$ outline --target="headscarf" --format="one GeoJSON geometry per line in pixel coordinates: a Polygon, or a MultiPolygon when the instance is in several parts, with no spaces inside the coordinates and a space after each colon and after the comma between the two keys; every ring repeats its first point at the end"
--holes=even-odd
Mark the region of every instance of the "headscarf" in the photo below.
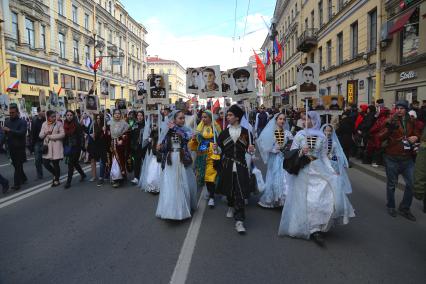
{"type": "Polygon", "coordinates": [[[345,169],[349,167],[349,164],[345,154],[342,148],[339,140],[336,134],[334,127],[330,124],[324,124],[321,128],[321,130],[324,134],[325,127],[330,126],[332,130],[331,138],[334,146],[335,146],[335,152],[337,159],[339,169],[339,173],[342,173],[345,169]]]}
{"type": "Polygon", "coordinates": [[[114,140],[115,139],[123,135],[124,133],[128,131],[129,127],[128,123],[123,119],[121,117],[119,121],[118,121],[113,118],[110,125],[111,136],[114,140]]]}
{"type": "MultiPolygon", "coordinates": [[[[212,129],[214,124],[214,129],[216,137],[218,137],[221,132],[221,127],[214,119],[213,121],[213,116],[211,112],[211,111],[208,110],[202,111],[207,114],[211,120],[211,123],[212,129]]],[[[201,121],[198,125],[196,130],[198,134],[199,133],[202,133],[203,129],[205,126],[203,121],[201,119],[201,121]]]]}
{"type": "MultiPolygon", "coordinates": [[[[257,149],[258,149],[262,159],[265,164],[266,164],[268,160],[269,154],[273,148],[276,141],[275,135],[275,131],[277,128],[277,124],[276,126],[277,117],[282,113],[278,113],[273,116],[273,117],[267,124],[256,141],[257,149]]],[[[283,126],[283,130],[284,132],[284,128],[283,126]]]]}
{"type": "Polygon", "coordinates": [[[309,111],[308,113],[308,117],[310,118],[312,125],[312,127],[311,128],[307,128],[307,127],[303,130],[305,135],[308,136],[315,136],[324,137],[324,133],[320,130],[321,126],[321,119],[319,114],[315,111],[309,111]]]}

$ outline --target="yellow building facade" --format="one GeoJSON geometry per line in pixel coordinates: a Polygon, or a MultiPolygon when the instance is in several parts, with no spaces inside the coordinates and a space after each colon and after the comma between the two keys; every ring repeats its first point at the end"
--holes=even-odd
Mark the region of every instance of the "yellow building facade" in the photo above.
{"type": "Polygon", "coordinates": [[[89,60],[93,65],[95,60],[102,56],[102,63],[97,73],[97,82],[104,78],[110,83],[110,98],[101,102],[102,107],[109,108],[113,106],[115,99],[122,98],[129,100],[136,92],[135,82],[146,77],[146,49],[148,45],[145,40],[147,32],[144,26],[132,19],[119,1],[60,0],[18,1],[2,0],[1,52],[2,57],[0,70],[5,71],[0,81],[1,89],[4,93],[8,85],[16,80],[20,81],[18,92],[9,95],[26,98],[27,108],[39,105],[38,98],[40,90],[44,90],[47,96],[51,90],[57,92],[61,90],[60,96],[66,96],[69,101],[81,94],[87,94],[94,80],[94,72],[85,65],[89,60]]]}
{"type": "MultiPolygon", "coordinates": [[[[426,51],[426,0],[413,0],[409,1],[395,0],[382,1],[378,0],[277,0],[273,17],[276,21],[277,38],[284,46],[284,59],[282,64],[276,63],[275,91],[283,92],[288,96],[287,103],[296,106],[302,106],[302,102],[297,99],[296,89],[297,67],[301,64],[313,62],[320,65],[320,96],[343,96],[347,104],[369,104],[382,97],[388,107],[397,100],[403,98],[409,101],[426,99],[425,65],[426,51]]],[[[273,98],[267,96],[272,93],[272,66],[269,64],[267,71],[268,82],[265,86],[266,100],[270,106],[273,98]]],[[[268,48],[272,54],[272,42],[268,35],[263,44],[262,49],[268,48]]]]}
{"type": "Polygon", "coordinates": [[[169,97],[172,104],[181,99],[185,101],[189,99],[189,97],[186,93],[186,71],[177,61],[171,60],[162,59],[157,56],[151,57],[147,56],[147,69],[150,74],[168,74],[169,92],[169,97]]]}

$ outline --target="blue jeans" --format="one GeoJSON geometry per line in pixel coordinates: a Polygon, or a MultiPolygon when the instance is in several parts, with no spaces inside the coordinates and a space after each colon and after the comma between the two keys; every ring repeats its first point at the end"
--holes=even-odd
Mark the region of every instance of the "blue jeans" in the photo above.
{"type": "Polygon", "coordinates": [[[35,165],[38,179],[43,177],[43,169],[42,165],[43,161],[42,158],[42,154],[43,142],[41,141],[37,142],[35,142],[34,147],[34,153],[35,165]]]}
{"type": "Polygon", "coordinates": [[[394,156],[385,155],[384,157],[386,170],[387,182],[386,186],[387,188],[387,208],[395,208],[395,188],[397,184],[399,175],[403,175],[402,176],[406,184],[403,199],[399,205],[399,209],[410,209],[413,197],[413,191],[414,169],[414,162],[412,158],[404,159],[399,159],[394,156]]]}

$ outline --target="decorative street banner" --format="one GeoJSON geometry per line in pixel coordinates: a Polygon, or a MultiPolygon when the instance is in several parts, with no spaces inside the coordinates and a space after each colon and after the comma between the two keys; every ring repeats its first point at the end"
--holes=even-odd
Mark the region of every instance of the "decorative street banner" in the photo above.
{"type": "Polygon", "coordinates": [[[201,76],[200,85],[201,90],[199,94],[201,98],[213,98],[217,97],[218,98],[222,96],[221,80],[220,65],[216,65],[214,66],[206,66],[200,68],[201,72],[201,76]]]}
{"type": "Polygon", "coordinates": [[[149,90],[148,101],[149,104],[156,104],[154,103],[166,104],[169,102],[168,83],[168,75],[149,74],[148,78],[150,86],[149,90]]]}
{"type": "Polygon", "coordinates": [[[109,82],[105,79],[101,79],[100,84],[100,94],[102,99],[105,99],[109,97],[109,82]]]}
{"type": "Polygon", "coordinates": [[[231,96],[232,94],[232,92],[230,82],[231,79],[228,77],[230,77],[227,71],[221,71],[221,80],[222,92],[222,96],[231,96]]]}
{"type": "Polygon", "coordinates": [[[199,94],[200,90],[199,85],[200,87],[200,83],[201,77],[200,70],[197,68],[188,68],[186,72],[186,87],[187,85],[186,92],[189,94],[199,94]]]}
{"type": "Polygon", "coordinates": [[[319,68],[318,64],[312,63],[308,63],[298,67],[297,80],[297,93],[298,99],[304,99],[309,97],[312,98],[319,98],[319,68]]]}
{"type": "Polygon", "coordinates": [[[237,101],[250,98],[251,97],[255,97],[256,95],[254,76],[253,68],[249,66],[234,68],[227,71],[229,77],[231,92],[233,99],[237,101]]]}

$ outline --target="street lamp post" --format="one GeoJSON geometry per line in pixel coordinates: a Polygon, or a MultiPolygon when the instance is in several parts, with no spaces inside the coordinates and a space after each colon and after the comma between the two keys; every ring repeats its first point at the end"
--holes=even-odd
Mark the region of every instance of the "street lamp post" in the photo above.
{"type": "MultiPolygon", "coordinates": [[[[274,42],[276,37],[278,33],[276,29],[276,19],[272,17],[271,22],[270,37],[269,37],[272,43],[272,92],[275,92],[275,49],[274,42]]],[[[275,106],[275,100],[276,100],[275,96],[272,97],[273,101],[273,106],[275,106]]]]}

